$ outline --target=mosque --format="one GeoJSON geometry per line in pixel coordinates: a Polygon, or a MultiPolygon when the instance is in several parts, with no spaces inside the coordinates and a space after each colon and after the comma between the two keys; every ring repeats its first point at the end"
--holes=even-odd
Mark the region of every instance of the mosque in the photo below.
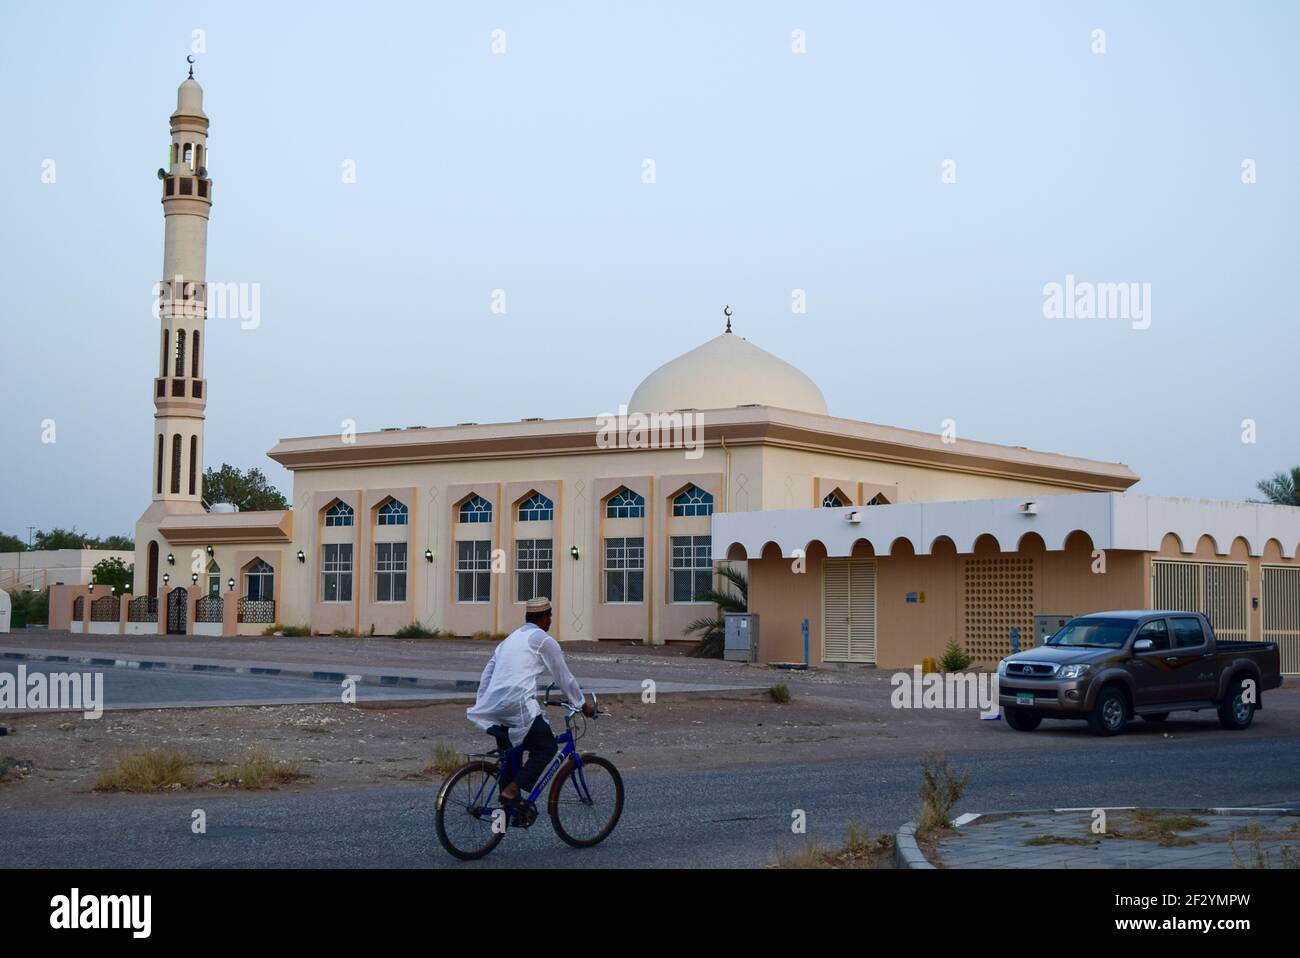
{"type": "Polygon", "coordinates": [[[741,563],[748,573],[750,609],[761,617],[760,659],[907,667],[957,641],[979,662],[994,662],[1014,646],[1033,644],[1062,617],[1105,608],[1158,606],[1207,610],[1224,635],[1284,641],[1287,672],[1300,670],[1300,509],[1151,498],[1125,493],[1139,478],[1128,466],[836,418],[813,379],[730,329],[651,372],[631,393],[616,429],[607,417],[387,429],[371,433],[281,439],[268,455],[293,473],[292,510],[242,513],[204,500],[206,244],[214,186],[205,162],[209,123],[200,86],[191,76],[181,83],[171,123],[170,168],[159,171],[165,233],[151,471],[151,501],[137,524],[133,596],[97,596],[85,586],[68,586],[51,602],[52,625],[86,632],[261,635],[271,623],[309,626],[314,633],[390,634],[414,622],[457,635],[506,632],[521,623],[526,599],[547,594],[557,606],[551,633],[564,640],[683,641],[687,624],[716,610],[704,597],[721,562],[741,563]]]}

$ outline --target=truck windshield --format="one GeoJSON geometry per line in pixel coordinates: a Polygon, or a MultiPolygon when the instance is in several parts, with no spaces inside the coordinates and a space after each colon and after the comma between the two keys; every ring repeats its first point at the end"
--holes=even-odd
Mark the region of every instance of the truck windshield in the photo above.
{"type": "Polygon", "coordinates": [[[1133,622],[1121,619],[1095,618],[1081,618],[1070,622],[1048,640],[1046,644],[1056,646],[1115,648],[1121,648],[1132,631],[1133,622]]]}

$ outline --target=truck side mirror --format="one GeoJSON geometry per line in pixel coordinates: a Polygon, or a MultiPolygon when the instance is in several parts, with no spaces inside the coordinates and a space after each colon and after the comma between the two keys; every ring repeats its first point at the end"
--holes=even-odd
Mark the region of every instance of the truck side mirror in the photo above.
{"type": "Polygon", "coordinates": [[[1134,647],[1134,652],[1139,652],[1148,651],[1154,648],[1154,643],[1152,639],[1146,638],[1141,638],[1136,641],[1134,647]]]}

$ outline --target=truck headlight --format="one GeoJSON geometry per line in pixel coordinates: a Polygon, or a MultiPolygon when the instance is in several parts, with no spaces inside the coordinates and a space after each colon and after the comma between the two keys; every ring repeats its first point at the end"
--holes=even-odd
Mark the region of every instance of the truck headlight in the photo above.
{"type": "Polygon", "coordinates": [[[1072,664],[1059,667],[1056,678],[1073,679],[1083,676],[1091,667],[1086,664],[1072,664]]]}
{"type": "Polygon", "coordinates": [[[1008,660],[1007,658],[1003,658],[998,663],[996,671],[999,676],[1005,676],[1008,660]]]}

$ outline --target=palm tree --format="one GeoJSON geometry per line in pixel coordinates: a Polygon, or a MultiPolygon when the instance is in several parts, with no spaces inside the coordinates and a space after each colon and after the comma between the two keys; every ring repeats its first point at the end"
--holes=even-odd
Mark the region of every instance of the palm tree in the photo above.
{"type": "Polygon", "coordinates": [[[1261,480],[1257,483],[1257,487],[1264,495],[1267,501],[1275,504],[1293,506],[1300,506],[1300,467],[1294,467],[1288,472],[1278,472],[1271,479],[1261,480]]]}
{"type": "Polygon", "coordinates": [[[718,567],[718,575],[734,587],[736,591],[711,589],[703,594],[702,599],[716,604],[719,608],[716,617],[705,617],[695,620],[684,629],[683,636],[700,633],[700,644],[691,652],[695,656],[720,658],[723,652],[725,633],[724,612],[747,612],[747,600],[748,582],[745,572],[729,565],[718,567]]]}

